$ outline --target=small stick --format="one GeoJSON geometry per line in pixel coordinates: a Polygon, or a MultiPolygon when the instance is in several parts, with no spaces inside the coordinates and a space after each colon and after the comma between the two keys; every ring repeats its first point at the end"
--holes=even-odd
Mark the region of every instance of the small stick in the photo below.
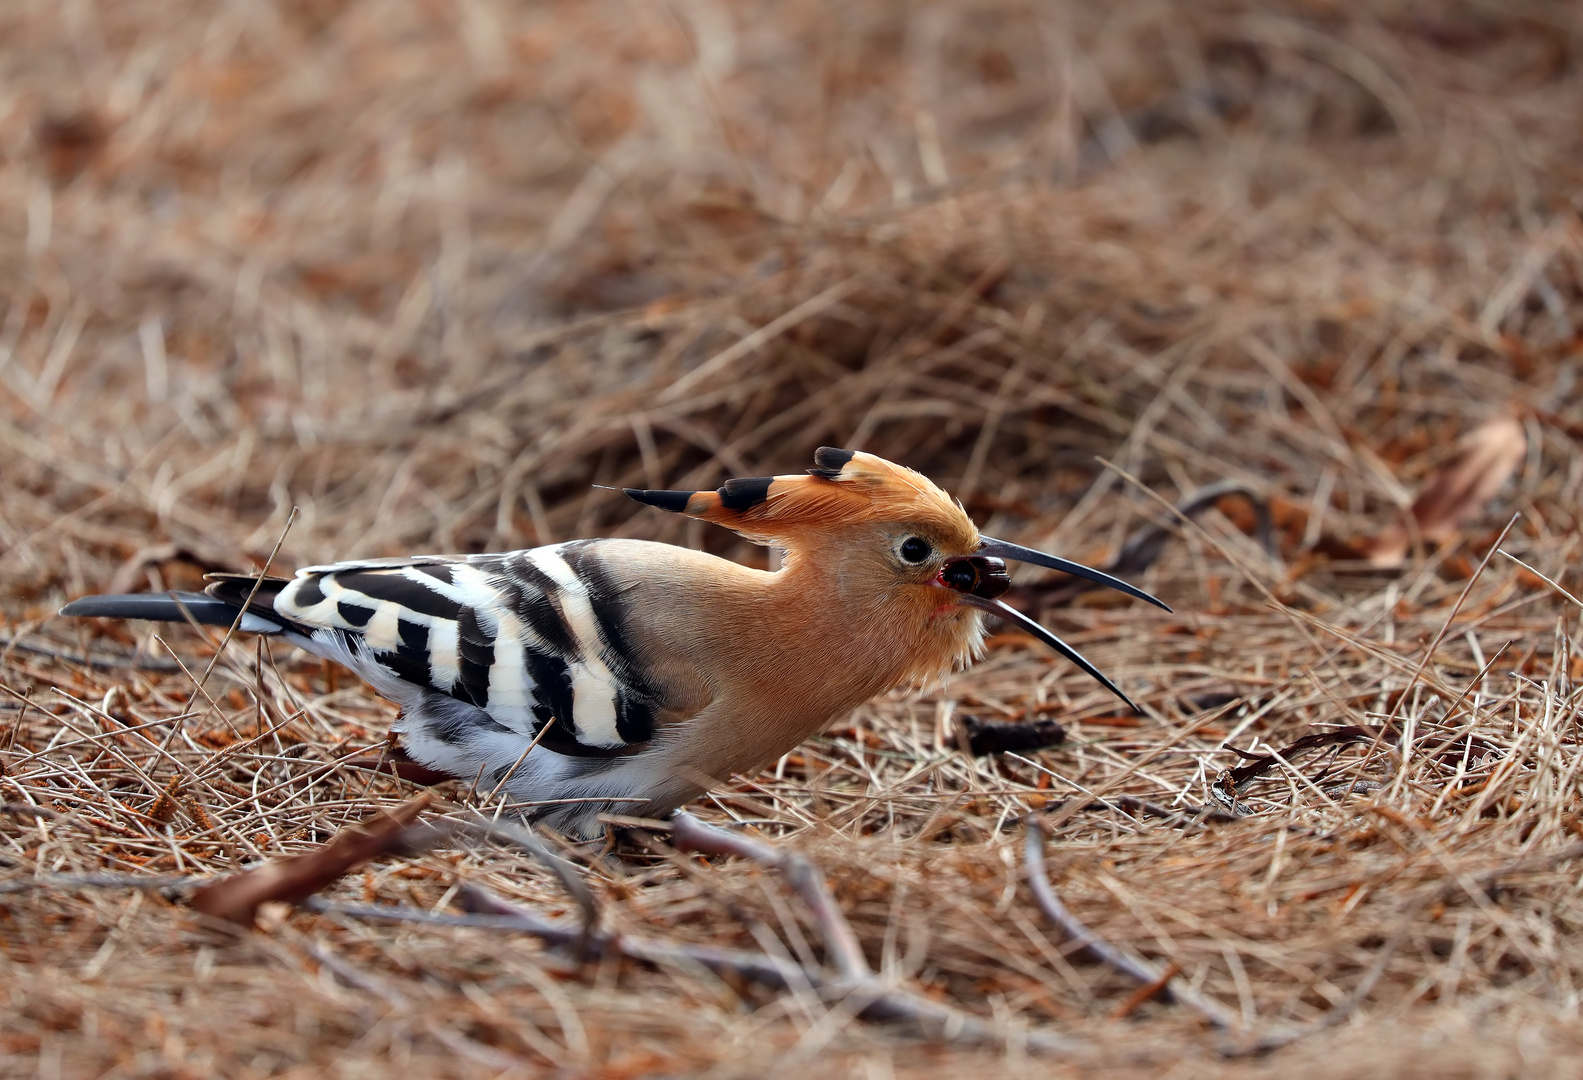
{"type": "Polygon", "coordinates": [[[1043,823],[1031,813],[1026,819],[1025,858],[1026,878],[1040,910],[1070,939],[1095,959],[1143,984],[1151,984],[1160,979],[1160,971],[1147,961],[1110,944],[1080,921],[1062,902],[1049,881],[1043,851],[1045,840],[1043,823]]]}
{"type": "Polygon", "coordinates": [[[678,850],[706,854],[737,856],[780,871],[813,914],[825,941],[827,955],[844,979],[858,981],[871,977],[872,972],[855,934],[830,892],[823,875],[807,858],[796,852],[768,844],[745,835],[708,826],[685,811],[672,816],[671,842],[678,850]]]}
{"type": "MultiPolygon", "coordinates": [[[[179,669],[195,685],[195,690],[186,707],[173,718],[173,732],[167,736],[160,749],[168,749],[174,734],[174,727],[179,726],[182,720],[193,716],[192,705],[198,695],[202,694],[212,708],[218,708],[217,704],[204,688],[197,678],[164,639],[156,632],[152,637],[172,658],[179,669]]],[[[192,625],[199,625],[194,621],[192,625]]]]}
{"type": "Polygon", "coordinates": [[[1498,549],[1499,553],[1530,572],[1573,603],[1583,607],[1583,601],[1556,582],[1526,562],[1502,549],[1498,549]]]}
{"type": "Polygon", "coordinates": [[[299,508],[294,505],[270,554],[255,579],[252,588],[233,622],[226,632],[197,683],[197,687],[184,712],[190,712],[199,693],[204,691],[204,687],[228,644],[248,612],[299,512],[299,508]]]}
{"type": "MultiPolygon", "coordinates": [[[[525,908],[509,903],[475,884],[462,885],[457,895],[466,913],[456,914],[388,905],[349,904],[310,896],[302,905],[307,910],[362,919],[523,932],[553,946],[568,946],[582,941],[582,931],[565,920],[545,918],[525,908]]],[[[629,935],[599,935],[593,943],[598,953],[608,950],[631,959],[663,965],[682,962],[700,965],[715,971],[727,971],[773,989],[786,989],[794,982],[796,965],[753,951],[686,944],[629,935]]]]}
{"type": "MultiPolygon", "coordinates": [[[[780,992],[807,985],[833,1001],[860,995],[865,1002],[858,1015],[871,1020],[908,1023],[935,1038],[957,1043],[1003,1044],[1006,1036],[990,1023],[900,988],[885,988],[871,977],[855,985],[818,970],[804,967],[788,959],[748,950],[681,943],[639,935],[597,935],[593,946],[627,958],[664,967],[703,967],[718,973],[728,973],[780,992]]],[[[347,904],[310,897],[301,904],[310,911],[359,918],[526,933],[552,945],[570,945],[582,940],[582,931],[565,920],[549,919],[507,902],[474,885],[464,886],[458,896],[472,911],[466,915],[391,906],[347,904]]],[[[1040,1053],[1070,1054],[1088,1049],[1084,1042],[1042,1028],[1025,1034],[1024,1047],[1040,1053]]]]}
{"type": "MultiPolygon", "coordinates": [[[[1432,660],[1437,649],[1448,634],[1457,615],[1489,563],[1521,516],[1520,511],[1513,515],[1470,577],[1439,631],[1424,651],[1423,656],[1378,733],[1354,771],[1354,775],[1361,775],[1361,771],[1373,757],[1385,732],[1395,718],[1396,709],[1407,700],[1407,691],[1415,686],[1432,660]]],[[[1391,787],[1392,799],[1397,796],[1406,780],[1412,747],[1410,737],[1404,737],[1400,749],[1400,764],[1391,787]]]]}
{"type": "Polygon", "coordinates": [[[552,853],[529,828],[490,820],[475,811],[476,820],[459,824],[464,831],[493,839],[504,839],[526,850],[555,875],[562,888],[579,908],[583,916],[583,938],[590,941],[599,928],[601,913],[596,899],[584,880],[569,863],[552,853]]]}
{"type": "MultiPolygon", "coordinates": [[[[542,741],[556,720],[553,714],[541,727],[528,746],[492,789],[484,801],[486,805],[491,802],[502,787],[509,782],[530,752],[542,741]]],[[[477,782],[475,779],[475,790],[477,782]]],[[[481,767],[480,778],[482,773],[481,767]]]]}
{"type": "Polygon", "coordinates": [[[1165,990],[1172,979],[1182,972],[1180,965],[1173,959],[1156,979],[1141,986],[1125,999],[1110,1015],[1110,1019],[1119,1020],[1127,1018],[1140,1006],[1165,990]]]}
{"type": "Polygon", "coordinates": [[[121,888],[139,890],[173,889],[198,886],[214,879],[202,876],[155,876],[140,874],[99,873],[50,875],[0,883],[0,895],[43,889],[64,891],[89,888],[121,888]]]}
{"type": "Polygon", "coordinates": [[[1130,1008],[1164,991],[1170,998],[1196,1010],[1215,1026],[1227,1030],[1237,1030],[1240,1026],[1238,1019],[1225,1007],[1195,991],[1169,970],[1163,971],[1141,957],[1111,944],[1081,922],[1062,902],[1049,881],[1044,856],[1045,835],[1043,825],[1036,815],[1031,814],[1026,818],[1025,865],[1026,878],[1040,910],[1070,938],[1096,959],[1140,983],[1148,992],[1130,1008]]]}
{"type": "Polygon", "coordinates": [[[62,816],[58,811],[44,806],[27,803],[7,802],[0,805],[0,813],[6,814],[17,817],[28,817],[41,818],[47,820],[57,820],[62,816]]]}
{"type": "Polygon", "coordinates": [[[140,670],[173,673],[181,669],[175,662],[145,655],[127,655],[113,654],[95,655],[55,648],[46,644],[37,644],[7,637],[0,636],[0,651],[14,651],[86,667],[92,670],[96,668],[130,668],[140,670]]]}

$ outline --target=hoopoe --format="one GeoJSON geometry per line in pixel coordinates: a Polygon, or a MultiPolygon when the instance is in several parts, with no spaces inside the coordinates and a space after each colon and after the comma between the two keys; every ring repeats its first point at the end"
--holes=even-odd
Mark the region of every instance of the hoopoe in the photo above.
{"type": "Polygon", "coordinates": [[[195,621],[273,636],[351,669],[402,710],[395,724],[408,756],[431,769],[504,791],[531,816],[574,836],[597,834],[600,812],[661,816],[735,774],[760,769],[869,698],[899,686],[928,685],[982,654],[985,614],[1008,621],[1054,648],[1132,706],[1120,689],[1059,637],[996,598],[1010,587],[1005,560],[1017,560],[1088,578],[1165,608],[1165,604],[1122,580],[1067,560],[981,535],[962,507],[926,477],[873,455],[825,447],[806,474],[732,480],[715,491],[624,490],[639,503],[725,526],[752,542],[784,550],[780,570],[761,571],[695,550],[627,538],[581,540],[500,554],[373,559],[304,568],[289,579],[215,574],[205,592],[90,596],[66,604],[61,615],[195,621]]]}

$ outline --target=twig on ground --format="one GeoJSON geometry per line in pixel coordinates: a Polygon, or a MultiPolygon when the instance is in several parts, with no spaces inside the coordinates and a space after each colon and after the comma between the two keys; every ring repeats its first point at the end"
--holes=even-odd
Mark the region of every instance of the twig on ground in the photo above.
{"type": "MultiPolygon", "coordinates": [[[[1207,805],[1190,804],[1173,807],[1160,804],[1132,795],[1116,795],[1082,802],[1077,808],[1085,811],[1122,810],[1181,824],[1232,823],[1242,820],[1244,816],[1207,805]]],[[[1044,804],[1046,812],[1072,806],[1073,800],[1058,800],[1044,804]]]]}
{"type": "Polygon", "coordinates": [[[0,882],[0,895],[39,890],[67,891],[77,889],[123,889],[146,890],[177,889],[201,885],[213,879],[202,876],[165,876],[138,874],[99,873],[95,874],[56,874],[11,881],[0,882]]]}
{"type": "Polygon", "coordinates": [[[857,980],[869,977],[872,972],[850,925],[831,894],[822,874],[808,859],[795,851],[771,845],[740,833],[707,826],[690,814],[679,812],[672,816],[671,842],[679,851],[741,857],[780,871],[810,910],[824,938],[828,957],[843,978],[857,980]]]}
{"type": "Polygon", "coordinates": [[[227,646],[246,617],[282,546],[298,516],[299,508],[293,505],[269,555],[255,577],[251,589],[202,673],[195,683],[195,689],[187,703],[184,713],[191,713],[200,694],[210,701],[211,707],[215,707],[213,700],[207,693],[205,688],[216,666],[225,652],[227,646]]]}
{"type": "MultiPolygon", "coordinates": [[[[855,981],[761,952],[673,942],[647,937],[604,934],[595,941],[596,948],[657,966],[700,965],[717,973],[728,973],[777,991],[809,986],[829,1002],[855,998],[864,1001],[856,1015],[868,1020],[907,1023],[930,1037],[969,1043],[1004,1044],[1006,1036],[990,1023],[906,990],[882,985],[872,974],[855,981]]],[[[563,920],[545,919],[471,885],[460,890],[459,898],[471,913],[463,916],[367,905],[345,905],[312,899],[306,906],[313,910],[353,916],[525,932],[553,945],[569,945],[581,940],[581,932],[563,920]]],[[[1026,1048],[1040,1052],[1069,1053],[1085,1048],[1083,1042],[1043,1029],[1026,1033],[1026,1048]]]]}
{"type": "Polygon", "coordinates": [[[48,807],[27,803],[8,802],[0,805],[0,812],[16,817],[26,817],[43,818],[47,820],[55,820],[61,816],[58,812],[48,807]]]}
{"type": "Polygon", "coordinates": [[[1583,601],[1571,592],[1564,588],[1557,582],[1532,566],[1528,563],[1503,549],[1498,549],[1499,553],[1529,572],[1549,586],[1555,591],[1579,607],[1583,607],[1583,601]]]}
{"type": "Polygon", "coordinates": [[[1026,817],[1025,860],[1025,876],[1039,908],[1071,940],[1094,959],[1124,974],[1145,986],[1156,986],[1149,996],[1163,991],[1172,999],[1193,1008],[1216,1026],[1228,1030],[1237,1030],[1241,1023],[1232,1011],[1196,992],[1183,981],[1167,974],[1150,962],[1127,950],[1111,944],[1089,928],[1063,904],[1049,880],[1044,855],[1045,833],[1042,821],[1034,813],[1026,817]]]}
{"type": "Polygon", "coordinates": [[[207,884],[194,895],[190,906],[201,913],[245,927],[252,927],[260,905],[274,901],[298,903],[373,857],[398,847],[408,826],[431,801],[426,793],[391,811],[383,812],[361,825],[340,831],[330,842],[306,854],[271,860],[262,866],[207,884]]]}
{"type": "Polygon", "coordinates": [[[182,670],[176,662],[146,655],[100,654],[90,654],[14,638],[0,636],[0,651],[13,651],[89,668],[128,668],[138,670],[174,673],[182,670]]]}
{"type": "Polygon", "coordinates": [[[1092,957],[1139,982],[1141,988],[1118,1007],[1115,1015],[1126,1015],[1147,1000],[1161,994],[1200,1013],[1208,1021],[1231,1037],[1217,1048],[1223,1056],[1234,1057],[1260,1053],[1283,1046],[1341,1022],[1373,988],[1406,933],[1410,918],[1380,953],[1369,973],[1349,997],[1312,1025],[1282,1025],[1261,1033],[1248,1031],[1236,1013],[1195,990],[1177,974],[1178,966],[1173,962],[1162,970],[1143,958],[1107,942],[1078,919],[1059,898],[1049,881],[1043,851],[1046,838],[1041,821],[1034,815],[1028,815],[1025,848],[1025,872],[1030,887],[1042,912],[1092,957]]]}
{"type": "MultiPolygon", "coordinates": [[[[310,896],[301,906],[316,913],[338,914],[355,918],[428,925],[465,927],[526,933],[553,947],[575,946],[584,940],[583,928],[571,920],[548,918],[510,903],[471,883],[461,886],[456,897],[465,914],[458,914],[405,907],[343,903],[310,896]]],[[[638,936],[601,934],[591,943],[596,956],[608,951],[628,958],[657,965],[696,964],[717,972],[730,972],[773,990],[788,989],[794,965],[759,952],[670,942],[638,936]]]]}
{"type": "Polygon", "coordinates": [[[399,746],[388,743],[382,744],[380,753],[367,752],[325,768],[324,772],[329,773],[339,766],[369,771],[378,774],[390,775],[420,786],[434,786],[457,778],[452,775],[429,768],[414,760],[399,746]]]}
{"type": "Polygon", "coordinates": [[[512,823],[492,821],[475,811],[475,819],[466,821],[448,820],[409,830],[403,835],[403,844],[410,850],[421,850],[440,845],[455,836],[468,836],[507,841],[527,851],[554,875],[562,888],[582,913],[584,938],[591,940],[599,929],[601,913],[596,899],[584,880],[568,862],[549,850],[529,828],[512,823]]]}
{"type": "MultiPolygon", "coordinates": [[[[1245,816],[1246,811],[1239,811],[1239,788],[1244,784],[1259,777],[1270,768],[1280,762],[1289,762],[1293,755],[1322,747],[1349,743],[1366,742],[1376,746],[1391,733],[1389,726],[1373,729],[1350,725],[1335,730],[1320,732],[1301,737],[1277,753],[1257,755],[1229,746],[1225,747],[1246,760],[1250,764],[1223,771],[1210,785],[1209,790],[1230,812],[1245,816]]],[[[1354,786],[1346,790],[1355,791],[1364,789],[1354,786]]]]}
{"type": "MultiPolygon", "coordinates": [[[[835,971],[831,973],[760,952],[695,945],[601,931],[590,922],[591,895],[580,924],[544,917],[514,905],[471,883],[458,890],[465,915],[333,902],[320,899],[295,887],[289,895],[266,876],[248,895],[249,900],[270,885],[269,899],[290,899],[311,911],[362,918],[524,932],[554,946],[574,946],[585,956],[617,955],[660,966],[702,966],[718,973],[728,973],[774,990],[810,987],[830,1002],[850,1001],[854,1014],[870,1020],[907,1023],[930,1036],[952,1041],[1004,1044],[1006,1035],[992,1024],[909,991],[883,984],[872,972],[854,935],[815,865],[804,856],[748,837],[705,825],[681,813],[672,821],[672,836],[678,850],[743,857],[781,871],[818,918],[835,971]]],[[[459,822],[452,828],[398,829],[380,836],[387,849],[399,838],[404,845],[431,843],[455,832],[478,832],[523,842],[522,832],[490,823],[486,833],[473,822],[459,822]]],[[[1070,1053],[1083,1047],[1076,1039],[1041,1029],[1024,1035],[1024,1046],[1040,1052],[1070,1053]]],[[[310,875],[297,875],[317,889],[331,883],[320,874],[310,875]]],[[[271,869],[267,867],[219,883],[235,882],[271,869]]],[[[311,861],[336,844],[334,840],[323,850],[297,859],[311,861]]],[[[525,845],[539,855],[543,849],[536,841],[525,845]]]]}

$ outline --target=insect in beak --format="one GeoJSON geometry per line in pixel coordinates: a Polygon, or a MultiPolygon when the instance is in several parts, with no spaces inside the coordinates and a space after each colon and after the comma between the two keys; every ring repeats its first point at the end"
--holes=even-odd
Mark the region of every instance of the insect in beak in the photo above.
{"type": "Polygon", "coordinates": [[[998,558],[977,555],[950,557],[943,562],[937,578],[937,584],[960,593],[973,595],[987,599],[997,598],[1008,590],[1011,583],[1004,561],[998,558]]]}
{"type": "Polygon", "coordinates": [[[997,599],[1011,586],[1003,559],[1010,559],[1054,569],[1090,580],[1147,601],[1167,611],[1172,610],[1158,599],[1120,579],[1084,565],[994,538],[984,537],[976,555],[947,559],[941,569],[937,583],[960,594],[962,603],[982,610],[1022,629],[1070,660],[1116,695],[1137,713],[1142,711],[1118,687],[1081,654],[1039,623],[997,599]]]}

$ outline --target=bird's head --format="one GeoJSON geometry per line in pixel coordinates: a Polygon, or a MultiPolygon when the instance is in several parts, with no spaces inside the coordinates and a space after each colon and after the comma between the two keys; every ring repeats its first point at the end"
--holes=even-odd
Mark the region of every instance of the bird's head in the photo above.
{"type": "Polygon", "coordinates": [[[717,490],[687,491],[624,489],[637,502],[726,526],[752,542],[784,548],[788,567],[816,569],[846,604],[893,612],[897,631],[910,622],[927,628],[954,657],[971,649],[980,638],[980,611],[1013,623],[1063,654],[1132,706],[1132,702],[1084,657],[1044,627],[998,599],[1011,586],[1005,559],[1022,561],[1081,576],[1165,607],[1158,599],[1110,575],[1061,558],[981,535],[960,504],[922,474],[870,454],[824,446],[815,453],[815,467],[802,474],[729,480],[717,490]]]}

